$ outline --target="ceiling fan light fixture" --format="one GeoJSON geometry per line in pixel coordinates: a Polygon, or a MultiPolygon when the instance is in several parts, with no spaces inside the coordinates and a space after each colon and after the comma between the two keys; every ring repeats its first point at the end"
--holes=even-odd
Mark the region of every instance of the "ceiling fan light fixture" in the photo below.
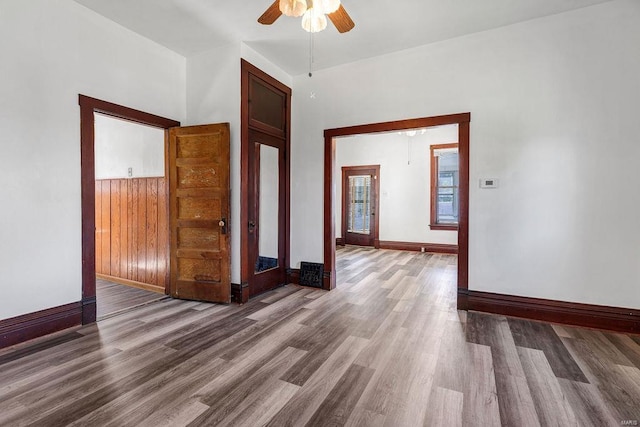
{"type": "Polygon", "coordinates": [[[333,13],[338,10],[341,4],[340,0],[321,0],[322,8],[324,12],[324,13],[329,14],[333,13]]]}
{"type": "Polygon", "coordinates": [[[303,15],[307,9],[307,4],[306,0],[280,0],[279,4],[279,8],[282,13],[286,16],[295,17],[299,17],[303,15]]]}
{"type": "Polygon", "coordinates": [[[305,31],[313,33],[318,32],[324,30],[327,26],[327,19],[321,8],[317,8],[312,6],[303,13],[302,20],[302,27],[305,31]]]}

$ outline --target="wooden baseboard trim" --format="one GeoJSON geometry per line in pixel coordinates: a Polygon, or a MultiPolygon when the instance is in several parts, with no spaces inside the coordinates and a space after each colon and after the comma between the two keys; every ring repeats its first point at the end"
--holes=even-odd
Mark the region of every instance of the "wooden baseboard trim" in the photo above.
{"type": "Polygon", "coordinates": [[[231,283],[231,302],[235,303],[242,304],[246,303],[249,299],[249,290],[247,281],[241,284],[235,283],[231,283]]]}
{"type": "Polygon", "coordinates": [[[96,278],[105,280],[124,285],[141,289],[162,294],[166,294],[164,287],[149,284],[140,282],[102,274],[96,274],[96,278]]]}
{"type": "Polygon", "coordinates": [[[458,254],[458,246],[456,245],[445,244],[410,242],[386,241],[379,241],[379,249],[388,249],[395,250],[414,251],[421,252],[423,247],[425,252],[452,254],[458,254]]]}
{"type": "Polygon", "coordinates": [[[336,246],[344,246],[344,239],[342,237],[338,237],[337,239],[336,237],[336,246]]]}
{"type": "Polygon", "coordinates": [[[97,322],[97,300],[95,295],[90,297],[83,297],[81,302],[82,306],[82,324],[84,325],[97,322]]]}
{"type": "Polygon", "coordinates": [[[8,319],[0,320],[0,348],[7,347],[82,324],[82,302],[76,302],[61,306],[55,307],[40,311],[23,315],[8,319]]]}
{"type": "Polygon", "coordinates": [[[287,269],[287,284],[299,284],[300,273],[300,269],[287,269]]]}
{"type": "Polygon", "coordinates": [[[556,323],[628,333],[640,333],[640,310],[551,300],[492,293],[462,289],[458,289],[458,300],[465,302],[468,310],[478,311],[556,323]]]}

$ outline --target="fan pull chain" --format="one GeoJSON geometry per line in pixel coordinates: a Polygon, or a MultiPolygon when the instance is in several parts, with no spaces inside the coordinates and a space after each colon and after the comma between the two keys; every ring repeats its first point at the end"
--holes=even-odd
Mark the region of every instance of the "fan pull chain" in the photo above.
{"type": "Polygon", "coordinates": [[[314,33],[310,31],[309,36],[309,72],[308,74],[311,79],[312,76],[314,58],[314,33]]]}

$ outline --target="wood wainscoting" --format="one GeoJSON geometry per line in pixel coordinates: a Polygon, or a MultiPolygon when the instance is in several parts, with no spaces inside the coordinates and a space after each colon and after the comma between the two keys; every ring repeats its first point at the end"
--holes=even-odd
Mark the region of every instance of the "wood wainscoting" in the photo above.
{"type": "Polygon", "coordinates": [[[124,179],[96,180],[96,218],[96,274],[114,281],[130,285],[137,283],[139,287],[164,293],[167,285],[168,269],[168,208],[166,182],[164,177],[124,179]]]}
{"type": "Polygon", "coordinates": [[[622,332],[640,334],[640,310],[560,301],[476,291],[458,288],[458,300],[467,307],[463,309],[557,323],[622,332]]]}

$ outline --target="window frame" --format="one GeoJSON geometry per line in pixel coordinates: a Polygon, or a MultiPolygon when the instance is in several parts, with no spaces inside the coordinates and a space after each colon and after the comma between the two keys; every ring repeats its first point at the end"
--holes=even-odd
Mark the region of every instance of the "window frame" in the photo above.
{"type": "MultiPolygon", "coordinates": [[[[445,149],[449,149],[454,148],[458,149],[458,156],[459,154],[459,143],[447,143],[445,144],[434,144],[430,146],[430,221],[429,226],[431,230],[446,230],[457,231],[459,227],[459,217],[457,223],[437,223],[437,208],[438,186],[438,156],[434,155],[435,151],[445,149]]],[[[457,185],[457,191],[460,192],[460,185],[457,185]]]]}

